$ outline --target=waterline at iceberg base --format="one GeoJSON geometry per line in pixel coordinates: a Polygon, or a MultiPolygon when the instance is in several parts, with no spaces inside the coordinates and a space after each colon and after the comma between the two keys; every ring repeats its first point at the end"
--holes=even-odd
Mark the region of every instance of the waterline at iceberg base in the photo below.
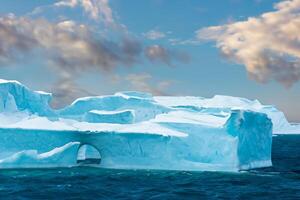
{"type": "Polygon", "coordinates": [[[206,99],[199,97],[153,97],[149,94],[137,92],[124,92],[106,96],[80,98],[65,108],[58,110],[52,109],[49,105],[51,94],[43,92],[32,91],[18,82],[1,80],[0,85],[0,168],[33,168],[66,167],[89,165],[107,168],[130,169],[152,169],[218,171],[236,171],[271,166],[272,121],[274,125],[274,129],[278,130],[284,126],[289,127],[290,123],[277,125],[278,116],[281,116],[281,112],[272,107],[262,105],[258,102],[240,98],[221,96],[216,96],[211,99],[206,99]]]}

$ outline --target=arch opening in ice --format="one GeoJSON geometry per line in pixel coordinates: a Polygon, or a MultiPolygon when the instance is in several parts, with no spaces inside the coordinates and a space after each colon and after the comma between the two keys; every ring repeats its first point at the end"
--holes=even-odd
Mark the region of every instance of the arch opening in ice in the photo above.
{"type": "Polygon", "coordinates": [[[88,144],[81,144],[78,150],[77,157],[77,164],[80,165],[99,165],[101,162],[101,157],[100,153],[98,149],[92,145],[88,144]]]}

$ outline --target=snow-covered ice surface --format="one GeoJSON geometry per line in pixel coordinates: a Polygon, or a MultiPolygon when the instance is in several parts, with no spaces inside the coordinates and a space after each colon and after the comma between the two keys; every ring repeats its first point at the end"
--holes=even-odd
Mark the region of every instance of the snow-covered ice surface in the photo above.
{"type": "Polygon", "coordinates": [[[228,116],[233,109],[250,110],[255,112],[259,112],[267,114],[272,121],[273,125],[273,134],[300,134],[300,125],[293,125],[288,122],[283,112],[280,111],[273,106],[269,105],[263,105],[257,100],[249,100],[245,98],[226,96],[216,95],[212,98],[206,98],[190,96],[184,97],[173,97],[157,96],[153,98],[162,105],[171,107],[180,108],[188,110],[192,110],[204,113],[221,116],[228,116]]]}
{"type": "Polygon", "coordinates": [[[143,169],[201,170],[208,170],[235,171],[254,168],[271,166],[272,122],[274,133],[297,133],[299,125],[290,125],[282,113],[272,106],[264,106],[257,101],[225,96],[216,96],[209,99],[198,97],[154,97],[150,94],[137,92],[123,92],[108,96],[88,97],[78,99],[68,106],[59,110],[52,109],[49,105],[51,94],[43,92],[32,91],[17,81],[10,81],[0,80],[0,168],[45,167],[60,167],[77,166],[78,151],[82,145],[89,145],[95,148],[101,156],[100,167],[112,168],[143,169]]]}

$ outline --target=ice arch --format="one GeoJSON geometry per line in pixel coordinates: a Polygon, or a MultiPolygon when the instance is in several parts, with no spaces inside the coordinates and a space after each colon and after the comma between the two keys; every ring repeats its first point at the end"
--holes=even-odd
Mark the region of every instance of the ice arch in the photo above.
{"type": "Polygon", "coordinates": [[[82,165],[99,165],[101,162],[101,156],[99,151],[95,146],[88,144],[81,144],[79,147],[77,155],[77,164],[82,165]]]}

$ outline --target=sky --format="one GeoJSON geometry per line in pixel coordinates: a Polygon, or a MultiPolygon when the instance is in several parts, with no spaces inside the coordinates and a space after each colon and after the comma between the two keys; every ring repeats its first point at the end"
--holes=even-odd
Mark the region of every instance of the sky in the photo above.
{"type": "Polygon", "coordinates": [[[82,96],[112,94],[118,91],[135,90],[153,93],[155,95],[187,95],[209,97],[216,95],[226,95],[257,99],[262,103],[274,105],[285,113],[290,122],[300,122],[300,0],[281,1],[277,0],[146,0],[42,0],[2,0],[0,8],[0,78],[18,80],[32,89],[52,92],[54,97],[52,104],[56,107],[61,107],[82,96]]]}

